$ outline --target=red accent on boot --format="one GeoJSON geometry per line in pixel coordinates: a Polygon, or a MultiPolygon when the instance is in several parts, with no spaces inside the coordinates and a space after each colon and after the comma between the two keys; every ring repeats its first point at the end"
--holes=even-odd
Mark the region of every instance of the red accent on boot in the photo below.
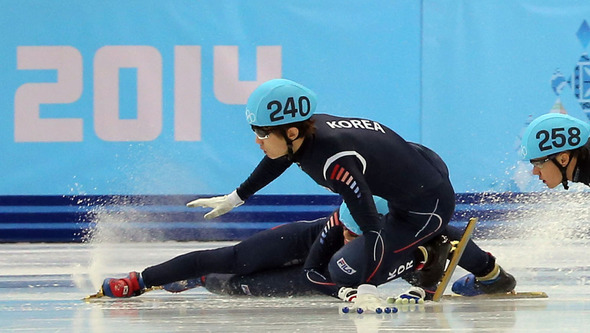
{"type": "Polygon", "coordinates": [[[135,296],[140,289],[138,278],[136,272],[131,272],[128,277],[121,279],[111,279],[109,282],[110,289],[114,297],[128,297],[135,296]]]}

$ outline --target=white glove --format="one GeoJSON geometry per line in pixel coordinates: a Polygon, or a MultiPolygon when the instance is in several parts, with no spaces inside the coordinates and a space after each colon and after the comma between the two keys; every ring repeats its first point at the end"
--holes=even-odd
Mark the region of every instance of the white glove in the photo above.
{"type": "Polygon", "coordinates": [[[348,302],[352,302],[356,299],[357,295],[357,289],[348,287],[341,287],[338,292],[338,298],[339,298],[344,301],[348,302]]]}
{"type": "Polygon", "coordinates": [[[357,296],[352,307],[348,307],[342,308],[343,313],[347,313],[351,310],[360,314],[363,313],[375,313],[380,314],[384,312],[386,313],[397,312],[397,309],[394,307],[390,307],[386,306],[385,300],[380,298],[376,286],[367,284],[363,284],[357,287],[357,296]]]}
{"type": "Polygon", "coordinates": [[[189,207],[205,207],[214,208],[209,212],[203,216],[207,219],[211,219],[219,216],[224,214],[228,212],[234,208],[243,204],[244,202],[238,195],[236,190],[235,190],[227,195],[209,198],[202,198],[194,200],[186,204],[188,208],[189,207]]]}
{"type": "Polygon", "coordinates": [[[418,287],[411,287],[410,289],[396,297],[389,297],[387,300],[388,303],[405,304],[420,304],[424,303],[425,298],[426,294],[422,288],[418,287]]]}

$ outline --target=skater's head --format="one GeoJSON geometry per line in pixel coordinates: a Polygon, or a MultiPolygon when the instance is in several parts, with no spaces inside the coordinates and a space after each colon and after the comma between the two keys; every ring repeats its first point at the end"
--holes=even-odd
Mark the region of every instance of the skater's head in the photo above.
{"type": "Polygon", "coordinates": [[[272,127],[280,125],[296,123],[309,119],[313,114],[315,110],[317,102],[315,93],[309,89],[295,82],[285,79],[273,79],[262,84],[254,90],[247,101],[246,116],[250,125],[261,127],[272,127]]]}
{"type": "MultiPolygon", "coordinates": [[[[352,216],[348,207],[344,201],[340,206],[339,211],[339,218],[340,222],[344,225],[348,232],[354,235],[362,235],[362,231],[352,216]]],[[[382,198],[377,196],[373,196],[374,201],[378,214],[383,215],[387,214],[389,210],[387,201],[382,198]]]]}
{"type": "Polygon", "coordinates": [[[529,160],[533,167],[533,174],[538,176],[549,188],[554,188],[561,183],[568,190],[568,179],[572,179],[573,171],[575,167],[580,148],[586,144],[590,135],[590,125],[583,121],[568,115],[557,113],[550,113],[541,116],[532,121],[528,126],[523,134],[521,146],[521,154],[523,159],[529,160]]]}
{"type": "Polygon", "coordinates": [[[315,129],[312,117],[315,111],[317,102],[315,93],[309,89],[295,82],[284,79],[274,79],[264,83],[254,90],[248,100],[246,110],[246,118],[256,136],[256,141],[267,156],[273,159],[287,155],[290,159],[300,146],[304,138],[314,133],[315,129]]]}

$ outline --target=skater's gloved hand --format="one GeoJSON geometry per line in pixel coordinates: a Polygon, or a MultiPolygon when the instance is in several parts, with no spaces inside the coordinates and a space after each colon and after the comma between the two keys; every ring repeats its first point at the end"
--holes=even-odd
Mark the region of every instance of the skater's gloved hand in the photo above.
{"type": "Polygon", "coordinates": [[[355,300],[352,309],[358,313],[381,313],[384,311],[389,312],[390,308],[386,304],[385,300],[381,299],[376,286],[367,284],[361,284],[357,289],[357,296],[355,300]],[[358,310],[360,307],[361,311],[358,310]]]}
{"type": "Polygon", "coordinates": [[[407,304],[407,303],[416,304],[420,304],[424,302],[426,295],[425,291],[419,287],[411,287],[410,289],[402,293],[396,297],[389,297],[387,300],[388,303],[407,304]]]}
{"type": "Polygon", "coordinates": [[[341,287],[338,292],[338,298],[339,298],[344,301],[349,302],[354,302],[357,296],[357,289],[355,288],[345,287],[341,287]]]}
{"type": "Polygon", "coordinates": [[[202,198],[194,200],[186,204],[188,208],[189,207],[203,207],[214,208],[209,212],[203,216],[207,219],[211,219],[219,216],[224,214],[228,212],[234,208],[244,203],[244,202],[238,195],[236,190],[235,190],[227,195],[209,198],[202,198]]]}

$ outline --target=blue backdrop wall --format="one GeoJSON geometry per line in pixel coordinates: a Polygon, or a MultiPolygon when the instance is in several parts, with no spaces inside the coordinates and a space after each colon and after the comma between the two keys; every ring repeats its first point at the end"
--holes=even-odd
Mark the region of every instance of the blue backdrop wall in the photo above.
{"type": "MultiPolygon", "coordinates": [[[[590,38],[590,5],[588,1],[535,0],[433,1],[300,1],[296,2],[217,0],[193,1],[112,1],[90,2],[71,1],[49,2],[24,0],[0,2],[0,59],[0,113],[0,146],[2,151],[0,196],[21,198],[95,196],[181,195],[187,197],[228,193],[244,180],[262,157],[244,117],[244,105],[250,92],[260,83],[279,76],[296,80],[316,91],[319,98],[318,112],[366,117],[381,121],[408,139],[432,147],[447,161],[457,193],[510,192],[537,191],[541,187],[530,175],[530,167],[519,161],[517,150],[522,129],[534,117],[553,110],[568,113],[587,120],[586,111],[590,110],[590,60],[587,55],[590,38]]],[[[258,194],[265,195],[329,195],[295,167],[258,194]]]]}

